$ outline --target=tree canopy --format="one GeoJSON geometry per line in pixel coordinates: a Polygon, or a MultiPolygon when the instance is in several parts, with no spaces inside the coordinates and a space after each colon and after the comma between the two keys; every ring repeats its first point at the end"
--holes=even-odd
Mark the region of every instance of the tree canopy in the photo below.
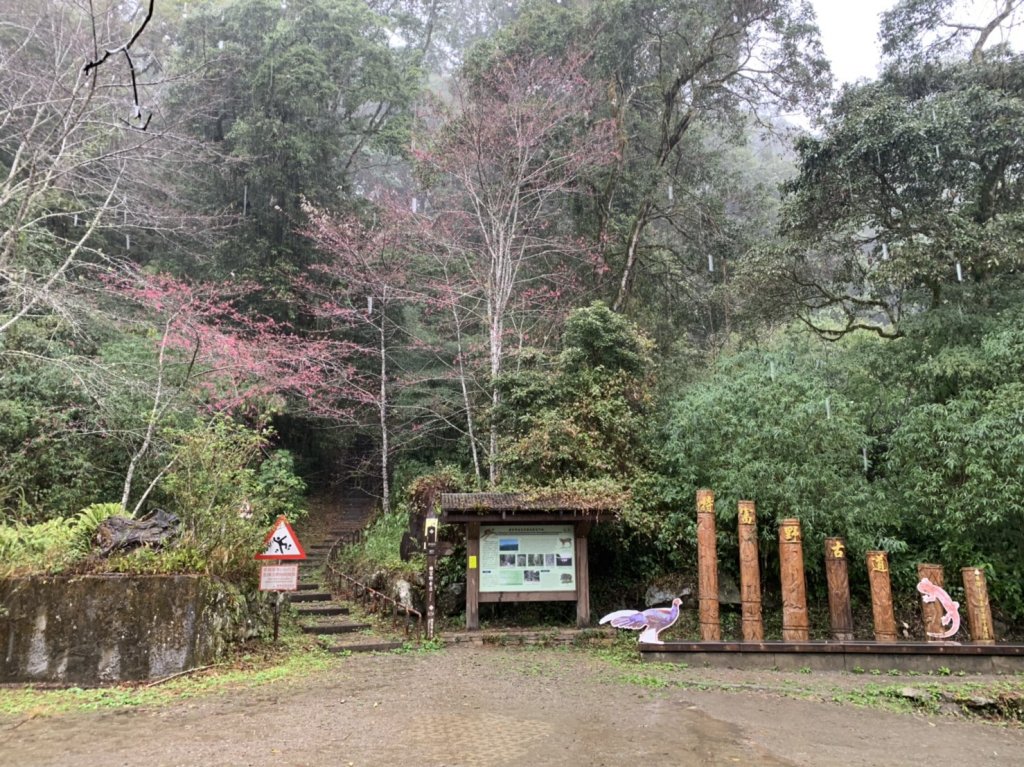
{"type": "MultiPolygon", "coordinates": [[[[897,586],[911,585],[914,561],[984,566],[1003,617],[1024,619],[1021,546],[1024,203],[1024,60],[1011,43],[1020,1],[897,0],[881,17],[884,69],[833,94],[811,6],[803,0],[636,0],[581,1],[258,0],[88,4],[7,2],[0,15],[0,329],[0,501],[5,541],[25,540],[31,525],[81,531],[111,508],[140,514],[157,504],[182,515],[190,536],[174,561],[186,569],[239,574],[261,522],[280,509],[300,514],[303,484],[364,486],[387,508],[405,509],[405,486],[437,465],[481,489],[567,488],[631,497],[613,544],[638,555],[631,579],[693,567],[693,492],[714,486],[721,522],[730,524],[740,497],[757,501],[765,562],[774,558],[773,522],[797,514],[812,544],[843,534],[854,553],[880,547],[892,553],[897,586]]],[[[819,564],[808,559],[814,593],[819,564]]]]}

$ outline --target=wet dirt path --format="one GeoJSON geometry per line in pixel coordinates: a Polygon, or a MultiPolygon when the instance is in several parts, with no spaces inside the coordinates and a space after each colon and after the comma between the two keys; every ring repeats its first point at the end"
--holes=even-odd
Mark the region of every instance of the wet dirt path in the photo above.
{"type": "MultiPolygon", "coordinates": [[[[643,684],[643,669],[623,669],[580,651],[460,648],[434,653],[345,657],[326,670],[249,689],[214,694],[161,707],[30,719],[0,718],[0,763],[24,766],[85,767],[201,765],[309,765],[443,767],[541,767],[547,765],[842,765],[1024,764],[1024,730],[947,717],[929,717],[783,697],[768,691],[717,692],[675,688],[651,689],[643,684]]],[[[816,674],[813,683],[827,690],[833,680],[816,674]]],[[[778,673],[770,680],[777,685],[787,680],[778,673]]]]}

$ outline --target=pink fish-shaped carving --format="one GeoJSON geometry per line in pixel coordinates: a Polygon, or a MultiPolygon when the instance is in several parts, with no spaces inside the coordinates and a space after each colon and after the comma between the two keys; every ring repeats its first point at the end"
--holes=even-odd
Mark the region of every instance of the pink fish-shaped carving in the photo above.
{"type": "Polygon", "coordinates": [[[959,603],[955,601],[940,587],[934,584],[927,578],[922,578],[916,588],[921,593],[923,602],[928,603],[938,601],[943,608],[945,612],[941,619],[942,626],[950,626],[945,633],[938,633],[926,632],[929,637],[936,639],[945,639],[954,636],[960,629],[959,603]]]}

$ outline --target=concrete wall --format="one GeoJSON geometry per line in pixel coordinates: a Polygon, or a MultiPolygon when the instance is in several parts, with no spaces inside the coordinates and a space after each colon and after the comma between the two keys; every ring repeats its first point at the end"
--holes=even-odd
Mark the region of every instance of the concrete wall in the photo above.
{"type": "Polygon", "coordinates": [[[213,662],[231,641],[253,635],[258,629],[255,606],[228,584],[203,576],[106,576],[36,577],[0,580],[0,682],[44,681],[83,684],[156,678],[213,662]]]}

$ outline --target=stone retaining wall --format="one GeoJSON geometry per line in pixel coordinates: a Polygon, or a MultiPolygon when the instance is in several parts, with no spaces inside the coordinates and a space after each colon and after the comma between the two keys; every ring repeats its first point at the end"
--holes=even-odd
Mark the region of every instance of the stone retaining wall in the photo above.
{"type": "Polygon", "coordinates": [[[37,681],[85,684],[157,678],[214,662],[223,652],[228,643],[257,634],[261,625],[258,600],[241,594],[237,588],[213,578],[198,576],[104,576],[41,576],[0,580],[0,682],[26,682],[37,681]]]}

